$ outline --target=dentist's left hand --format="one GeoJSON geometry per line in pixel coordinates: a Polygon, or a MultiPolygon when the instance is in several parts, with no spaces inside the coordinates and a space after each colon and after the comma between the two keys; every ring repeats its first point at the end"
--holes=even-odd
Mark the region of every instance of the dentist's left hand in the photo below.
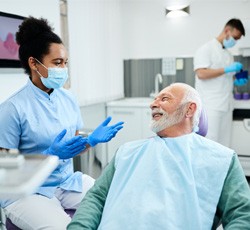
{"type": "Polygon", "coordinates": [[[123,126],[124,122],[119,122],[114,125],[110,126],[107,126],[111,120],[113,118],[109,117],[104,121],[104,122],[99,125],[87,138],[89,145],[93,147],[94,146],[99,143],[102,143],[110,141],[116,135],[119,130],[123,128],[123,126]]]}
{"type": "Polygon", "coordinates": [[[73,157],[77,155],[83,151],[86,147],[87,142],[87,138],[84,138],[80,136],[75,136],[69,140],[66,141],[62,139],[65,135],[67,131],[65,128],[55,139],[50,147],[44,151],[43,152],[44,154],[51,155],[55,155],[59,157],[59,159],[68,159],[73,157]]]}

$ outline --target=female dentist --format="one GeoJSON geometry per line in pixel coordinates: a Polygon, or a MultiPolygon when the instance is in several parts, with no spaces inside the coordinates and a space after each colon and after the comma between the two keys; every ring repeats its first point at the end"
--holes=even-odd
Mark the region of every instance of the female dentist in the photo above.
{"type": "Polygon", "coordinates": [[[24,198],[15,201],[11,200],[1,201],[1,205],[4,209],[5,214],[17,226],[22,229],[65,229],[71,219],[64,211],[64,209],[76,209],[86,193],[94,183],[94,179],[87,175],[80,172],[73,172],[72,157],[86,150],[90,147],[102,142],[109,142],[123,126],[123,121],[111,126],[107,126],[111,119],[107,118],[102,124],[97,127],[91,135],[86,138],[78,136],[79,132],[83,125],[81,118],[80,111],[76,101],[69,91],[62,88],[68,77],[67,63],[68,59],[66,50],[59,36],[54,33],[47,20],[29,17],[19,26],[19,30],[16,35],[16,39],[19,46],[19,58],[25,71],[30,76],[27,84],[8,99],[0,105],[0,148],[5,149],[17,148],[22,153],[40,153],[50,155],[57,155],[60,160],[59,166],[54,171],[43,185],[37,189],[36,193],[24,198]]]}

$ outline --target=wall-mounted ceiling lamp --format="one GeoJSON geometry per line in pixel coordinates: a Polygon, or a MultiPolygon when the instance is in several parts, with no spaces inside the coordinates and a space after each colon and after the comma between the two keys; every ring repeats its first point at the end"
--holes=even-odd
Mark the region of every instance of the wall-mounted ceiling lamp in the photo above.
{"type": "Polygon", "coordinates": [[[166,9],[166,16],[169,18],[173,18],[182,17],[189,16],[190,14],[190,8],[188,5],[187,7],[180,9],[172,10],[166,9]]]}
{"type": "Polygon", "coordinates": [[[185,0],[169,0],[167,1],[166,2],[166,15],[168,18],[172,18],[181,17],[189,16],[190,12],[190,8],[189,3],[190,5],[189,1],[185,0]]]}

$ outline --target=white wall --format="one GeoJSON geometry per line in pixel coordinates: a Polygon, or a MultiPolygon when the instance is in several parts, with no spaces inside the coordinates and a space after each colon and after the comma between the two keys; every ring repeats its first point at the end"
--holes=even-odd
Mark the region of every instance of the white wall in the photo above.
{"type": "MultiPolygon", "coordinates": [[[[27,17],[30,16],[38,17],[42,17],[46,18],[50,22],[56,33],[60,34],[60,15],[59,0],[52,0],[54,1],[48,0],[39,1],[29,0],[0,0],[0,11],[4,12],[11,13],[27,17]]],[[[24,73],[22,69],[0,69],[0,103],[6,99],[18,89],[23,86],[26,82],[28,77],[24,73]]]]}
{"type": "Polygon", "coordinates": [[[199,46],[216,36],[221,32],[225,24],[230,18],[235,17],[242,19],[250,19],[250,0],[197,0],[191,1],[190,10],[191,13],[189,17],[174,19],[168,19],[165,17],[164,0],[122,0],[122,26],[124,45],[124,59],[155,58],[159,58],[169,56],[187,56],[192,57],[199,46]]]}
{"type": "MultiPolygon", "coordinates": [[[[250,19],[250,0],[195,0],[191,2],[190,9],[191,13],[190,17],[174,20],[165,18],[165,0],[69,0],[70,9],[69,7],[70,53],[70,60],[72,91],[77,94],[80,99],[80,103],[84,105],[112,99],[112,96],[120,98],[123,94],[123,59],[150,58],[159,58],[169,56],[193,56],[197,48],[205,42],[218,35],[221,31],[226,21],[232,17],[237,17],[241,19],[250,19]],[[88,96],[94,94],[98,95],[100,99],[93,100],[88,96]],[[111,92],[111,94],[106,95],[106,92],[111,92]]],[[[56,33],[60,34],[60,17],[59,0],[45,0],[41,1],[27,0],[0,0],[1,11],[27,16],[44,17],[48,19],[54,27],[56,33]]],[[[24,84],[26,83],[27,76],[23,74],[21,68],[18,72],[8,70],[7,72],[0,68],[0,103],[24,84]]]]}
{"type": "Polygon", "coordinates": [[[122,44],[121,13],[120,2],[116,0],[102,1],[104,0],[70,0],[68,3],[69,40],[70,65],[71,69],[71,90],[77,93],[79,104],[82,105],[86,105],[94,103],[104,102],[110,100],[123,97],[123,71],[122,44]]]}

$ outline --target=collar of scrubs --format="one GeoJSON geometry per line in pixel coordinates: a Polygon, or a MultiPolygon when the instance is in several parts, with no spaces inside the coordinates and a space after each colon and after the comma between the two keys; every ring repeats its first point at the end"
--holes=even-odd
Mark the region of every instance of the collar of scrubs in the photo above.
{"type": "Polygon", "coordinates": [[[226,50],[223,46],[223,44],[219,42],[216,38],[214,38],[215,42],[217,45],[219,49],[226,50]]]}
{"type": "Polygon", "coordinates": [[[31,80],[29,79],[28,78],[28,83],[27,83],[30,88],[36,97],[40,98],[40,99],[52,101],[56,98],[57,92],[57,91],[55,88],[51,94],[49,94],[46,92],[45,92],[33,84],[31,80]]]}
{"type": "Polygon", "coordinates": [[[211,229],[217,205],[221,192],[224,180],[227,174],[233,153],[232,151],[195,133],[173,138],[164,138],[156,137],[145,140],[130,142],[120,147],[116,155],[115,164],[116,169],[104,208],[100,229],[121,229],[125,226],[131,226],[131,229],[183,229],[187,230],[200,229],[211,229]],[[101,228],[104,226],[108,228],[101,228]]]}

